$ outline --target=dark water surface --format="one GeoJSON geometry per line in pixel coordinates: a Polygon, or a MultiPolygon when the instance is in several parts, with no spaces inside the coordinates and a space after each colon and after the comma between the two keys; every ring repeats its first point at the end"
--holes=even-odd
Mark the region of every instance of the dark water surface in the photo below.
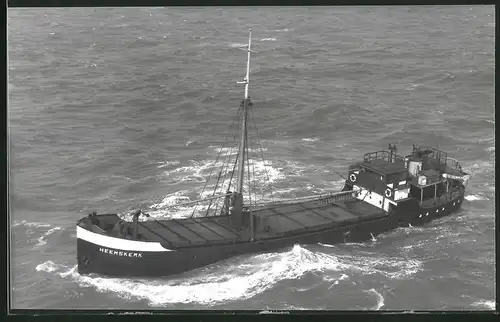
{"type": "Polygon", "coordinates": [[[234,309],[494,309],[494,165],[495,161],[494,110],[494,6],[458,7],[421,7],[257,8],[131,8],[15,9],[8,12],[10,172],[13,307],[17,308],[234,309]],[[171,214],[166,208],[170,204],[198,196],[225,136],[232,136],[231,126],[243,95],[243,88],[235,83],[244,77],[246,54],[234,48],[247,42],[247,28],[255,30],[251,93],[259,135],[267,162],[254,160],[259,185],[273,185],[276,198],[287,198],[340,188],[342,180],[333,170],[345,173],[347,166],[364,153],[385,148],[388,143],[397,143],[403,154],[414,143],[437,145],[459,160],[472,175],[462,211],[421,228],[401,228],[363,244],[295,246],[278,252],[238,257],[169,279],[118,279],[76,274],[75,221],[90,211],[122,212],[139,207],[148,208],[155,218],[187,215],[189,208],[171,214]]]}

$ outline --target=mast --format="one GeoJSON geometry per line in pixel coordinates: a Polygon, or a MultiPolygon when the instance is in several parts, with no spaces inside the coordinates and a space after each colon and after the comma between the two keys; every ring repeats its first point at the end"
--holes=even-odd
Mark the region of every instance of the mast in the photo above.
{"type": "Polygon", "coordinates": [[[241,130],[241,140],[239,148],[238,170],[237,185],[237,192],[243,194],[244,169],[245,165],[245,154],[247,143],[247,123],[248,109],[250,101],[249,95],[248,94],[250,77],[250,64],[251,44],[251,28],[249,31],[249,37],[248,44],[247,48],[239,48],[247,51],[247,64],[246,75],[243,81],[237,83],[241,84],[245,84],[245,91],[243,103],[243,108],[241,130]]]}

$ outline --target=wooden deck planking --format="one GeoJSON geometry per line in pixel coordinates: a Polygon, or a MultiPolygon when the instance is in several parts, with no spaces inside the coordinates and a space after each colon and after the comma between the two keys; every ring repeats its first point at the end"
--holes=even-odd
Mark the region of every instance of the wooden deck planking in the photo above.
{"type": "Polygon", "coordinates": [[[290,216],[283,213],[275,209],[270,209],[276,214],[274,215],[278,215],[281,220],[282,218],[296,226],[296,228],[291,230],[296,230],[305,229],[307,226],[303,223],[300,221],[295,219],[290,216]]]}
{"type": "Polygon", "coordinates": [[[375,218],[385,216],[387,215],[384,211],[370,204],[358,201],[353,201],[355,202],[345,202],[344,204],[346,208],[359,218],[363,218],[363,219],[372,217],[375,218]]]}
{"type": "Polygon", "coordinates": [[[215,221],[213,219],[207,220],[209,218],[193,218],[192,220],[195,222],[199,223],[205,227],[211,230],[229,240],[233,240],[238,238],[238,235],[237,235],[233,232],[227,228],[226,228],[215,221]]]}
{"type": "Polygon", "coordinates": [[[279,212],[283,214],[288,214],[301,211],[304,209],[297,204],[292,204],[294,205],[285,205],[277,207],[274,207],[273,210],[279,212]]]}
{"type": "Polygon", "coordinates": [[[142,226],[142,224],[139,224],[138,230],[138,234],[148,241],[155,242],[167,242],[172,245],[172,241],[166,238],[166,236],[160,236],[157,234],[153,232],[142,226]]]}
{"type": "MultiPolygon", "coordinates": [[[[330,216],[316,213],[315,210],[320,210],[317,205],[310,202],[305,203],[298,203],[294,206],[295,211],[287,214],[287,215],[309,227],[316,226],[321,226],[332,222],[333,218],[330,216]]],[[[321,204],[319,206],[323,208],[329,205],[321,204]]],[[[285,210],[293,210],[289,208],[285,210]]]]}
{"type": "Polygon", "coordinates": [[[335,222],[337,223],[350,222],[359,221],[359,217],[353,214],[339,206],[332,206],[328,208],[323,209],[336,217],[335,222]]]}
{"type": "Polygon", "coordinates": [[[328,219],[333,222],[338,222],[339,220],[339,216],[333,213],[328,211],[325,209],[311,209],[308,211],[310,211],[318,215],[328,219]]]}
{"type": "Polygon", "coordinates": [[[194,243],[207,242],[207,239],[193,231],[183,225],[182,221],[173,220],[169,220],[169,221],[164,222],[165,226],[166,226],[171,230],[187,239],[190,243],[194,243]]]}
{"type": "Polygon", "coordinates": [[[258,210],[253,212],[256,216],[265,217],[277,215],[270,209],[265,209],[263,210],[258,210]]]}
{"type": "Polygon", "coordinates": [[[302,212],[297,212],[291,215],[292,216],[297,217],[295,216],[300,216],[300,218],[306,225],[311,226],[315,226],[319,225],[321,226],[327,224],[332,223],[332,219],[329,217],[322,216],[316,213],[315,214],[315,209],[303,209],[302,212]]]}
{"type": "Polygon", "coordinates": [[[142,225],[149,228],[153,232],[162,236],[174,244],[180,244],[185,243],[190,241],[188,240],[187,240],[169,229],[165,227],[165,223],[169,221],[167,220],[163,220],[161,221],[146,221],[141,223],[141,226],[142,225]]]}
{"type": "Polygon", "coordinates": [[[196,222],[191,219],[186,219],[182,221],[185,226],[199,234],[208,240],[213,241],[222,240],[226,240],[227,239],[223,236],[218,234],[212,230],[211,230],[202,224],[203,223],[196,222]]]}

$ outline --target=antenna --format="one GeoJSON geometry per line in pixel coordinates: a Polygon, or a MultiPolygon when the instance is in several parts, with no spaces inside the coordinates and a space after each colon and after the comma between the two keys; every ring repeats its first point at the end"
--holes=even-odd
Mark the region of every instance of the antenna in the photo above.
{"type": "Polygon", "coordinates": [[[245,76],[243,81],[239,81],[236,83],[241,84],[245,84],[245,94],[244,98],[247,99],[249,98],[248,93],[249,84],[250,80],[250,55],[253,51],[253,53],[258,53],[252,50],[251,49],[251,40],[252,30],[250,27],[249,32],[249,39],[246,48],[242,46],[243,47],[237,47],[237,48],[245,51],[248,53],[247,60],[247,65],[246,76],[245,76]]]}

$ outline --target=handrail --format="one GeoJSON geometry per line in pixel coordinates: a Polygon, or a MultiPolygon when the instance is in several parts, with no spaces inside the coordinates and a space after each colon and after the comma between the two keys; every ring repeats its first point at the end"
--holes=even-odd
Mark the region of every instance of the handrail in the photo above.
{"type": "Polygon", "coordinates": [[[391,158],[396,162],[404,162],[405,158],[390,151],[384,150],[374,152],[366,153],[363,158],[364,162],[369,162],[372,160],[384,160],[389,162],[391,158]]]}
{"type": "Polygon", "coordinates": [[[300,202],[318,200],[323,200],[331,198],[333,198],[350,194],[352,194],[357,191],[355,190],[347,190],[349,191],[344,191],[331,193],[320,195],[316,195],[304,197],[295,198],[291,199],[287,199],[270,202],[257,203],[255,206],[259,207],[264,206],[269,206],[277,204],[292,204],[296,202],[300,202]]]}

